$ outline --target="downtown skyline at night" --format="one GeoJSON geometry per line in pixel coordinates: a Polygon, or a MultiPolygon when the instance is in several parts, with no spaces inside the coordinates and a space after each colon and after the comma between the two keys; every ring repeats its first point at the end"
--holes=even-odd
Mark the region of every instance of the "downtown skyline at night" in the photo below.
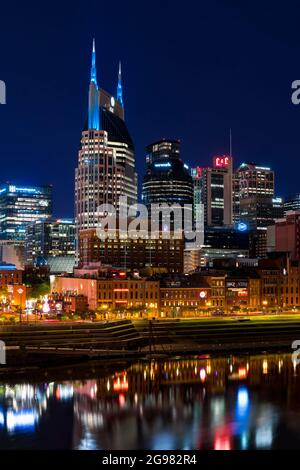
{"type": "MultiPolygon", "coordinates": [[[[130,2],[95,0],[43,3],[30,1],[17,5],[5,2],[0,9],[0,454],[5,451],[10,464],[18,463],[93,466],[113,465],[136,469],[148,465],[208,465],[214,459],[225,465],[224,450],[233,459],[257,459],[256,450],[300,450],[299,392],[300,388],[300,57],[299,1],[286,2],[221,0],[130,2]]],[[[261,466],[274,455],[281,468],[285,453],[259,453],[261,466]]]]}
{"type": "MultiPolygon", "coordinates": [[[[52,184],[54,188],[54,212],[59,217],[73,216],[73,170],[75,166],[78,140],[86,118],[87,89],[91,42],[94,35],[98,46],[98,85],[116,95],[119,59],[122,61],[124,102],[127,122],[135,144],[139,187],[145,170],[145,149],[148,144],[163,137],[180,139],[182,143],[182,159],[191,166],[208,166],[213,155],[229,153],[229,129],[232,129],[232,152],[236,166],[245,161],[253,161],[273,168],[277,174],[276,191],[279,196],[286,196],[298,192],[296,173],[289,170],[297,164],[299,108],[291,103],[291,82],[297,78],[297,51],[293,29],[287,27],[287,18],[273,7],[273,21],[263,33],[260,27],[268,8],[261,8],[259,17],[250,10],[235,9],[224,2],[214,2],[209,6],[194,7],[184,11],[180,32],[175,27],[167,30],[171,40],[167,42],[164,24],[175,24],[179,17],[179,9],[169,9],[167,2],[161,7],[159,19],[155,15],[155,9],[149,8],[142,22],[136,21],[138,6],[133,3],[127,16],[127,35],[122,34],[122,15],[112,15],[107,5],[106,18],[113,16],[116,26],[108,42],[110,23],[105,21],[98,30],[97,19],[84,17],[83,27],[75,28],[82,19],[76,9],[70,13],[62,7],[60,16],[53,10],[39,22],[33,19],[40,13],[28,7],[23,13],[25,18],[31,19],[32,36],[26,36],[25,26],[19,24],[15,31],[6,33],[4,24],[1,33],[14,52],[10,53],[8,48],[2,52],[2,66],[7,89],[7,105],[0,108],[3,137],[0,143],[0,153],[6,155],[2,170],[2,180],[32,184],[52,184]],[[15,113],[21,118],[22,126],[16,129],[13,123],[15,113]],[[148,34],[154,21],[157,25],[155,34],[148,34]],[[51,24],[56,25],[56,35],[52,35],[51,24]],[[45,162],[51,162],[45,173],[45,162]],[[184,47],[183,35],[189,47],[184,47]],[[30,47],[30,54],[26,54],[26,48],[30,47]],[[196,34],[195,25],[200,22],[196,34]],[[60,165],[64,160],[63,173],[60,165]],[[138,46],[134,37],[139,37],[138,46]],[[26,168],[21,166],[26,159],[26,168]]],[[[7,4],[5,8],[8,21],[14,13],[7,4]]],[[[96,12],[99,7],[91,2],[96,12]]]]}

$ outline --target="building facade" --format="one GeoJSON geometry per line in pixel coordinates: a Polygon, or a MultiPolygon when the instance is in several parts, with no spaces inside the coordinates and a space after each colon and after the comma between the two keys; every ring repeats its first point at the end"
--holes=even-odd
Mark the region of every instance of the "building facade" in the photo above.
{"type": "Polygon", "coordinates": [[[10,242],[14,244],[24,244],[25,240],[27,226],[34,222],[47,219],[52,216],[52,186],[38,186],[16,185],[6,183],[0,186],[0,240],[6,242],[10,242]]]}
{"type": "Polygon", "coordinates": [[[99,206],[109,204],[113,206],[115,210],[119,211],[120,197],[127,197],[127,206],[137,203],[137,177],[135,166],[134,146],[124,120],[124,114],[121,75],[120,67],[116,99],[107,92],[99,88],[97,81],[95,43],[93,45],[91,75],[89,91],[89,101],[88,118],[86,126],[82,133],[78,158],[78,163],[75,173],[75,215],[77,250],[79,252],[79,230],[97,227],[104,214],[103,209],[98,210],[99,206]]]}
{"type": "Polygon", "coordinates": [[[270,198],[269,196],[261,195],[255,195],[257,196],[246,197],[240,200],[240,218],[247,226],[250,232],[250,253],[252,257],[262,257],[266,256],[267,250],[267,228],[275,224],[275,220],[283,216],[283,200],[280,198],[270,198]]]}
{"type": "Polygon", "coordinates": [[[194,197],[193,180],[189,173],[189,169],[180,158],[180,141],[176,140],[168,140],[164,139],[147,146],[146,163],[146,173],[143,180],[142,193],[142,201],[150,213],[151,204],[169,204],[167,205],[178,204],[182,206],[188,203],[192,208],[194,197]]]}
{"type": "Polygon", "coordinates": [[[88,301],[89,309],[94,310],[99,309],[104,315],[106,311],[140,308],[142,310],[153,310],[153,314],[157,312],[160,308],[160,300],[159,281],[146,279],[114,279],[110,278],[102,279],[90,279],[66,277],[56,277],[51,286],[52,296],[60,294],[67,295],[82,295],[86,297],[88,301]]]}
{"type": "Polygon", "coordinates": [[[287,211],[285,218],[278,219],[275,223],[275,251],[280,252],[288,252],[291,257],[298,260],[300,259],[300,211],[287,211]]]}
{"type": "Polygon", "coordinates": [[[127,270],[142,269],[146,268],[168,272],[183,272],[183,262],[184,242],[183,238],[177,238],[171,234],[170,238],[164,238],[162,232],[159,233],[157,238],[122,238],[119,231],[116,232],[116,237],[109,237],[103,240],[98,237],[95,229],[90,229],[80,231],[80,259],[82,265],[101,262],[103,264],[118,268],[122,268],[127,270]]]}
{"type": "Polygon", "coordinates": [[[208,226],[214,226],[231,225],[233,221],[232,210],[232,158],[227,155],[213,157],[213,167],[205,168],[202,169],[202,175],[201,179],[202,183],[201,194],[202,202],[204,206],[204,224],[208,226]]]}
{"type": "Polygon", "coordinates": [[[288,211],[300,211],[300,195],[299,193],[292,196],[287,197],[285,201],[284,202],[284,214],[285,216],[288,211]]]}
{"type": "Polygon", "coordinates": [[[45,221],[39,221],[29,225],[26,229],[25,250],[26,264],[43,265],[48,265],[53,258],[70,258],[74,259],[75,255],[75,224],[73,219],[49,219],[45,221]]]}
{"type": "Polygon", "coordinates": [[[246,199],[264,196],[270,199],[274,198],[275,186],[275,177],[274,172],[271,168],[257,165],[254,163],[243,163],[234,171],[233,178],[233,216],[234,222],[238,222],[243,221],[243,215],[241,212],[240,203],[242,199],[246,199]]]}

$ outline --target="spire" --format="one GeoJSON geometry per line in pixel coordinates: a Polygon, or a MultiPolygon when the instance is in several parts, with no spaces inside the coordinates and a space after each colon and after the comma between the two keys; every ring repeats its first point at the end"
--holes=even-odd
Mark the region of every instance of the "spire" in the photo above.
{"type": "Polygon", "coordinates": [[[92,57],[91,74],[91,82],[95,83],[97,87],[97,81],[96,64],[96,56],[95,43],[95,39],[93,39],[92,57]]]}
{"type": "Polygon", "coordinates": [[[121,61],[119,61],[118,81],[117,92],[117,99],[124,108],[123,102],[123,98],[122,83],[122,78],[121,65],[121,61]]]}
{"type": "Polygon", "coordinates": [[[100,114],[99,93],[97,81],[96,66],[96,56],[95,43],[95,39],[93,39],[92,57],[91,76],[90,84],[89,89],[89,98],[88,121],[88,125],[89,129],[93,129],[100,130],[100,114]]]}

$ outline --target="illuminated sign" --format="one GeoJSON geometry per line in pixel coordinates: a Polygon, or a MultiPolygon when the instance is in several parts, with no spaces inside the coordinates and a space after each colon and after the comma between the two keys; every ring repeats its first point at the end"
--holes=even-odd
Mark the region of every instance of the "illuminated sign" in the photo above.
{"type": "Polygon", "coordinates": [[[18,187],[14,185],[9,185],[9,192],[13,193],[16,192],[24,192],[36,194],[40,194],[40,191],[35,188],[25,187],[18,187]]]}
{"type": "Polygon", "coordinates": [[[237,230],[241,232],[247,231],[248,227],[246,223],[242,222],[239,222],[237,226],[237,230]]]}
{"type": "Polygon", "coordinates": [[[244,289],[248,287],[248,282],[246,281],[227,281],[226,283],[226,287],[232,289],[244,289]]]}
{"type": "Polygon", "coordinates": [[[207,296],[207,292],[205,291],[201,291],[199,295],[200,295],[200,299],[201,297],[202,299],[206,297],[207,296]]]}
{"type": "Polygon", "coordinates": [[[156,163],[155,166],[157,168],[169,168],[171,167],[171,163],[167,162],[168,163],[156,163]]]}
{"type": "Polygon", "coordinates": [[[249,295],[248,294],[247,291],[243,290],[239,291],[238,292],[238,296],[244,297],[249,295]]]}
{"type": "Polygon", "coordinates": [[[227,167],[230,165],[231,161],[231,160],[230,156],[224,155],[222,156],[218,156],[214,157],[214,167],[227,167]]]}

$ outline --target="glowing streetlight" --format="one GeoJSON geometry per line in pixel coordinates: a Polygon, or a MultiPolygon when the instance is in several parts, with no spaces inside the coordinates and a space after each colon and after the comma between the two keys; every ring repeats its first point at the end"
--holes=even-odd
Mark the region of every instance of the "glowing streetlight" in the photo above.
{"type": "Polygon", "coordinates": [[[17,291],[20,296],[20,307],[19,320],[21,324],[22,321],[22,295],[24,291],[24,289],[22,288],[18,288],[17,291]]]}

